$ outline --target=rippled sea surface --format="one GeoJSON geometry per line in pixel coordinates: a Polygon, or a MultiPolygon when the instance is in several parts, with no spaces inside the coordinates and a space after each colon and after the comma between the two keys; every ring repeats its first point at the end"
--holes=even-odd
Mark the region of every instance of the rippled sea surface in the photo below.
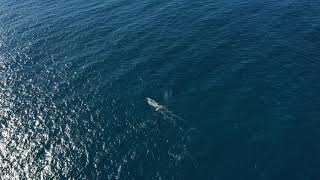
{"type": "Polygon", "coordinates": [[[320,180],[320,2],[316,0],[267,0],[263,1],[241,0],[99,0],[92,1],[78,0],[61,1],[54,0],[0,0],[0,179],[111,179],[182,180],[186,179],[233,180],[320,180]],[[156,104],[147,104],[147,98],[151,98],[156,104]]]}

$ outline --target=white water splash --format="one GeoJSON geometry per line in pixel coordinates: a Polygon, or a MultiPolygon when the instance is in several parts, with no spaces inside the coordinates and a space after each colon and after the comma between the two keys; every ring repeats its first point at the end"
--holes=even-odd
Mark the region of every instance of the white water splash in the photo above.
{"type": "MultiPolygon", "coordinates": [[[[148,97],[146,99],[148,104],[157,112],[161,114],[165,118],[170,120],[174,125],[175,126],[177,125],[177,121],[185,121],[182,118],[176,115],[172,112],[170,111],[164,106],[160,104],[154,100],[148,97]]],[[[179,127],[180,129],[183,127],[179,127]]]]}
{"type": "Polygon", "coordinates": [[[154,100],[150,98],[146,98],[148,104],[156,110],[154,111],[158,111],[158,112],[162,110],[168,110],[166,108],[158,103],[154,100]]]}

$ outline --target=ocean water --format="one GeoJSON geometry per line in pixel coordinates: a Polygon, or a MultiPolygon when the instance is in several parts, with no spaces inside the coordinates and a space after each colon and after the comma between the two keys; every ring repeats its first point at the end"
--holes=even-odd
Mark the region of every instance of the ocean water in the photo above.
{"type": "Polygon", "coordinates": [[[320,180],[320,0],[267,0],[263,1],[243,0],[97,0],[93,1],[75,0],[64,1],[52,0],[0,0],[0,179],[97,179],[178,180],[182,179],[237,180],[320,180]]]}

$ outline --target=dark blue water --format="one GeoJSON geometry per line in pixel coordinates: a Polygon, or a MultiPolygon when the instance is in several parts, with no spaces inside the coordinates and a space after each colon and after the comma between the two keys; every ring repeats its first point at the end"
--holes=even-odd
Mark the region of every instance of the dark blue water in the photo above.
{"type": "Polygon", "coordinates": [[[259,180],[318,180],[320,175],[320,2],[316,0],[268,0],[264,1],[242,0],[123,0],[95,1],[73,0],[68,1],[12,0],[0,0],[0,179],[158,179],[259,180]],[[152,98],[161,108],[155,108],[147,103],[146,98],[152,98]]]}

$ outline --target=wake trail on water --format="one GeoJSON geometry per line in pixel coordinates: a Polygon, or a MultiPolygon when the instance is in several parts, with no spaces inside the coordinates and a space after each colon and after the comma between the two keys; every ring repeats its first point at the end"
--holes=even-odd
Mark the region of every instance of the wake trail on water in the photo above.
{"type": "MultiPolygon", "coordinates": [[[[179,120],[179,122],[184,122],[184,120],[180,117],[176,115],[172,112],[168,110],[165,106],[159,104],[159,103],[152,99],[148,97],[146,99],[149,106],[151,107],[157,112],[162,115],[163,115],[164,118],[169,120],[175,125],[173,126],[177,126],[179,120]]],[[[183,127],[178,127],[182,130],[181,128],[183,127]]]]}
{"type": "MultiPolygon", "coordinates": [[[[191,137],[190,138],[190,133],[196,130],[195,128],[186,128],[185,125],[185,120],[167,109],[166,107],[158,103],[158,102],[151,98],[147,97],[146,100],[148,104],[153,110],[162,115],[164,119],[168,119],[174,126],[174,127],[179,129],[180,133],[181,133],[180,138],[184,140],[190,141],[191,137]]],[[[192,161],[193,166],[194,165],[196,164],[194,161],[194,160],[185,146],[184,144],[183,147],[183,153],[184,155],[189,157],[192,161]]],[[[180,159],[182,158],[178,155],[175,155],[169,151],[168,150],[168,154],[176,159],[180,159]]]]}

